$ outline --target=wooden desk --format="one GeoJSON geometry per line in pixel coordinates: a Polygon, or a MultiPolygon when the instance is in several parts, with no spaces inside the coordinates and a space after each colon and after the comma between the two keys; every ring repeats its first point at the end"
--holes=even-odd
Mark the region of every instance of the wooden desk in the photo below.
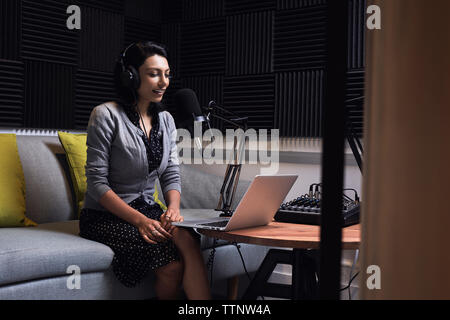
{"type": "MultiPolygon", "coordinates": [[[[320,245],[320,226],[285,223],[277,222],[273,222],[266,226],[242,229],[233,231],[226,232],[211,230],[202,230],[198,229],[199,232],[207,236],[234,242],[244,243],[268,246],[305,249],[318,249],[320,245]]],[[[358,249],[360,241],[360,224],[343,228],[342,249],[358,249]]]]}
{"type": "MultiPolygon", "coordinates": [[[[256,299],[259,295],[284,298],[301,299],[318,298],[318,250],[320,246],[320,226],[273,222],[266,226],[242,229],[228,232],[198,229],[198,231],[206,236],[226,240],[232,242],[278,247],[293,248],[293,250],[270,249],[252,281],[242,299],[256,299]],[[267,281],[278,263],[292,264],[292,285],[272,284],[267,281]]],[[[360,242],[360,225],[353,225],[342,230],[342,249],[358,249],[360,242]]]]}

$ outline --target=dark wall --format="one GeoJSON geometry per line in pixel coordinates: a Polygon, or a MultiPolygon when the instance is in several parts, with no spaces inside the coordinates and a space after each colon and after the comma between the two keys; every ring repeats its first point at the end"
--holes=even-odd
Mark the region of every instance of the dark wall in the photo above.
{"type": "MultiPolygon", "coordinates": [[[[321,113],[324,93],[323,82],[327,55],[326,48],[326,0],[256,0],[252,1],[232,0],[59,0],[0,0],[0,127],[20,127],[85,129],[92,108],[98,104],[115,98],[112,79],[112,70],[118,54],[129,43],[140,40],[152,40],[165,43],[169,48],[171,65],[175,75],[164,101],[174,115],[173,94],[179,88],[188,87],[195,90],[202,105],[206,105],[211,99],[231,110],[250,117],[249,125],[254,128],[279,128],[282,136],[321,137],[321,113]],[[67,6],[75,4],[81,7],[81,30],[67,30],[67,6]]],[[[365,0],[348,0],[351,17],[349,24],[348,76],[347,93],[350,98],[362,95],[364,86],[364,50],[365,0]]],[[[356,128],[362,132],[362,107],[349,105],[349,110],[356,128]]]]}

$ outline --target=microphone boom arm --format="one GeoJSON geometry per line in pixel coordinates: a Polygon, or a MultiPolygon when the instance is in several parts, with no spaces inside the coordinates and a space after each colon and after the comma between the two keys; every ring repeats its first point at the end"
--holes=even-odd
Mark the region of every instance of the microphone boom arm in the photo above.
{"type": "MultiPolygon", "coordinates": [[[[233,150],[235,151],[234,156],[234,163],[232,164],[228,163],[222,186],[220,190],[220,195],[216,211],[222,211],[221,216],[231,216],[233,212],[231,208],[233,200],[239,180],[242,164],[238,155],[240,155],[244,146],[245,148],[245,136],[239,142],[239,146],[234,140],[233,150]]],[[[216,118],[222,121],[230,124],[236,128],[241,129],[245,132],[247,129],[247,125],[248,117],[242,117],[219,106],[211,101],[206,109],[208,111],[207,120],[211,117],[216,118]],[[212,105],[219,110],[231,115],[236,118],[228,119],[223,116],[212,113],[213,109],[211,106],[212,105]]]]}

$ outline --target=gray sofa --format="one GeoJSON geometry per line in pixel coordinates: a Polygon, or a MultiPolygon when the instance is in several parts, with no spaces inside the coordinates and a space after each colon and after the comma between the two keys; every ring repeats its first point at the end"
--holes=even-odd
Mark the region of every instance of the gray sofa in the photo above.
{"type": "MultiPolygon", "coordinates": [[[[18,147],[26,182],[26,209],[28,217],[38,223],[38,227],[0,228],[0,300],[7,299],[150,299],[155,297],[153,286],[154,276],[151,271],[144,281],[136,287],[129,289],[116,280],[111,268],[113,253],[111,249],[103,244],[81,238],[78,234],[79,226],[74,205],[73,191],[64,152],[55,131],[33,130],[18,130],[10,129],[1,132],[16,133],[18,147]],[[79,279],[79,288],[73,288],[74,272],[71,266],[76,266],[81,273],[79,279]]],[[[186,219],[205,215],[205,208],[214,208],[218,202],[217,193],[222,182],[222,177],[209,174],[188,165],[181,165],[182,187],[181,213],[186,219]]],[[[246,279],[244,268],[237,248],[232,244],[219,240],[213,266],[213,297],[223,298],[227,296],[226,279],[246,279]]],[[[258,268],[269,248],[242,244],[241,249],[247,270],[251,273],[258,268]]],[[[205,262],[208,261],[214,240],[201,236],[201,245],[205,262]]],[[[238,199],[248,187],[248,182],[241,181],[237,193],[238,199]]],[[[241,281],[241,286],[246,284],[241,281]]]]}

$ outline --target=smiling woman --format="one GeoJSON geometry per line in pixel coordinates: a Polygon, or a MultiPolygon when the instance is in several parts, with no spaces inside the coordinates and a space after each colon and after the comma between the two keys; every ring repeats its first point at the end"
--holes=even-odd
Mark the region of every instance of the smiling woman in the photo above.
{"type": "Polygon", "coordinates": [[[153,270],[156,276],[155,291],[159,299],[177,299],[182,284],[188,299],[209,299],[210,294],[205,265],[196,236],[185,229],[177,229],[171,222],[184,221],[179,211],[181,186],[176,144],[176,128],[172,116],[162,108],[161,100],[170,83],[171,76],[167,52],[163,45],[150,42],[140,42],[127,47],[119,57],[115,71],[115,82],[119,100],[102,104],[93,109],[88,123],[86,172],[87,184],[84,207],[80,215],[80,236],[106,244],[114,251],[113,270],[118,279],[126,286],[133,287],[143,280],[149,270],[153,270]],[[156,179],[159,179],[168,210],[163,211],[154,198],[156,179]]]}

